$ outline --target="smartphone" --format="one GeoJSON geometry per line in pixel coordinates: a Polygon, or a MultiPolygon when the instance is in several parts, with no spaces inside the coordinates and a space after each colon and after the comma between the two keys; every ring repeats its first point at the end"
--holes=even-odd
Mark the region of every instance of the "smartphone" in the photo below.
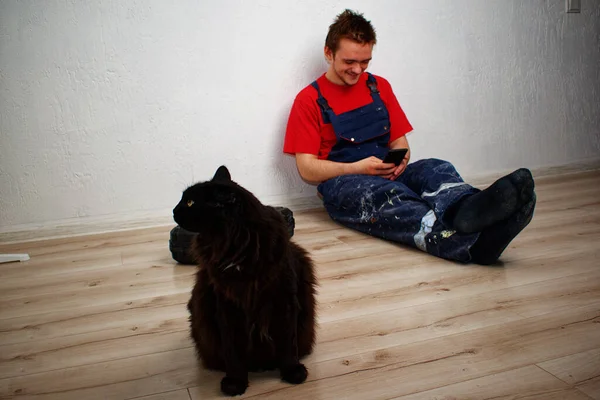
{"type": "Polygon", "coordinates": [[[388,152],[383,161],[385,163],[394,163],[397,167],[402,162],[405,157],[407,152],[408,152],[408,149],[404,148],[400,149],[392,149],[388,152]]]}

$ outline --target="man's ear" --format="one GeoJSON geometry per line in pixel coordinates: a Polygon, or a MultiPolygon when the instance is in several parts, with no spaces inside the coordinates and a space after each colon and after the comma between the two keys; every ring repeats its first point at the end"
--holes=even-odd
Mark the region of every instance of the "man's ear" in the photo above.
{"type": "Polygon", "coordinates": [[[330,64],[332,64],[334,59],[334,54],[332,50],[327,46],[325,46],[324,49],[324,54],[326,61],[330,64]]]}
{"type": "Polygon", "coordinates": [[[230,182],[231,180],[231,176],[227,168],[223,165],[217,169],[217,170],[215,174],[212,179],[212,181],[219,182],[230,182]]]}

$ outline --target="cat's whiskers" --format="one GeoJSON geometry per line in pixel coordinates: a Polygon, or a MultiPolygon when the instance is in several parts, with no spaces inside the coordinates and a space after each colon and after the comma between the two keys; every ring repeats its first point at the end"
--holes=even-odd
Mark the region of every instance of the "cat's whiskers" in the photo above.
{"type": "Polygon", "coordinates": [[[223,271],[225,271],[230,268],[236,265],[232,263],[229,264],[229,265],[224,268],[223,267],[223,271]]]}
{"type": "Polygon", "coordinates": [[[232,263],[229,264],[222,270],[225,271],[230,268],[235,267],[236,270],[239,271],[240,271],[240,266],[236,264],[232,263]]]}

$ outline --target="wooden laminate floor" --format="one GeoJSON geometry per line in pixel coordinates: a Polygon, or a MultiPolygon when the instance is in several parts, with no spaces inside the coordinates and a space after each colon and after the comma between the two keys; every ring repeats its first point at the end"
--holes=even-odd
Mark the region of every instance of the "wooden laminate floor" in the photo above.
{"type": "MultiPolygon", "coordinates": [[[[534,219],[503,255],[503,265],[490,267],[457,264],[349,230],[331,222],[323,210],[296,213],[295,240],[312,252],[320,278],[318,343],[313,355],[304,360],[310,374],[306,383],[295,387],[281,382],[276,373],[252,374],[245,398],[278,399],[600,399],[600,171],[537,179],[538,202],[534,219]]],[[[169,227],[1,246],[0,253],[29,252],[31,261],[0,265],[0,399],[99,399],[194,400],[218,398],[221,374],[200,369],[189,337],[186,305],[193,282],[194,267],[178,265],[172,260],[168,248],[169,227]]]]}

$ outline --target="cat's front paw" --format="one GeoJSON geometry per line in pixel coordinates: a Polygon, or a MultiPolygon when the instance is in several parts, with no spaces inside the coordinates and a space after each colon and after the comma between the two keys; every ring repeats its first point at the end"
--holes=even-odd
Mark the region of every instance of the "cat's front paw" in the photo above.
{"type": "Polygon", "coordinates": [[[306,379],[308,375],[307,370],[303,364],[297,364],[292,366],[281,368],[281,376],[282,380],[292,384],[298,384],[303,383],[306,379]]]}
{"type": "Polygon", "coordinates": [[[235,396],[244,394],[248,386],[248,382],[249,381],[230,377],[226,376],[221,380],[221,389],[224,394],[231,396],[235,396]]]}

